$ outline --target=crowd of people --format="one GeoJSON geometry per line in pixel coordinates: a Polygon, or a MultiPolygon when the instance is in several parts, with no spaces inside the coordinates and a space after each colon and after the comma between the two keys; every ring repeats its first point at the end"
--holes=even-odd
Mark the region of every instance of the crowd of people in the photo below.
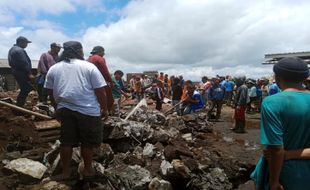
{"type": "Polygon", "coordinates": [[[62,44],[52,43],[49,51],[43,53],[39,60],[37,77],[33,75],[31,61],[25,50],[30,41],[24,37],[18,37],[14,46],[9,50],[8,59],[13,74],[20,88],[16,104],[22,108],[25,104],[28,93],[32,90],[37,89],[39,96],[39,101],[46,104],[48,99],[57,111],[55,116],[61,123],[61,147],[60,152],[63,171],[62,178],[70,178],[70,164],[72,153],[72,147],[81,146],[81,155],[84,161],[83,175],[86,180],[95,174],[92,168],[93,148],[98,147],[102,141],[101,120],[112,114],[119,114],[122,97],[135,99],[137,103],[147,96],[156,102],[156,109],[161,110],[165,98],[170,100],[176,114],[183,115],[197,112],[204,110],[208,112],[208,120],[217,121],[221,118],[223,104],[233,107],[234,111],[235,126],[231,129],[237,133],[245,133],[245,114],[261,112],[261,142],[266,146],[265,159],[261,159],[255,171],[252,176],[262,190],[266,184],[273,190],[286,189],[310,189],[308,181],[310,174],[310,120],[310,92],[310,82],[309,71],[306,64],[298,58],[285,58],[274,65],[275,79],[262,78],[255,80],[241,76],[228,76],[224,77],[218,76],[211,78],[203,76],[200,85],[190,80],[184,80],[182,76],[170,76],[162,72],[153,76],[139,75],[133,76],[127,84],[123,81],[124,72],[118,70],[111,75],[104,58],[105,51],[102,46],[95,46],[91,52],[89,58],[85,61],[82,44],[76,41],[69,41],[62,44]],[[269,176],[268,181],[262,174],[266,174],[264,160],[268,160],[268,168],[269,176]],[[57,55],[63,47],[61,55],[57,55]],[[34,80],[36,85],[32,85],[34,80]]]}

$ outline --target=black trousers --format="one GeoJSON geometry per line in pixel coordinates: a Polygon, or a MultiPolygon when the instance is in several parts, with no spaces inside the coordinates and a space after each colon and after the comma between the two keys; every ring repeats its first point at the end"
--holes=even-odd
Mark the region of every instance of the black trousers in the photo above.
{"type": "Polygon", "coordinates": [[[31,84],[30,85],[29,77],[27,73],[22,71],[14,71],[12,72],[20,88],[20,92],[17,97],[17,101],[16,105],[22,107],[23,107],[26,101],[26,99],[29,93],[33,90],[34,90],[31,84]]]}

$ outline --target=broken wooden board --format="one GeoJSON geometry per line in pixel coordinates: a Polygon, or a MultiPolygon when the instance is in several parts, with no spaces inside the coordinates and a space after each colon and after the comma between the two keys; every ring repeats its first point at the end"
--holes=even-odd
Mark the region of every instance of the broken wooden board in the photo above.
{"type": "Polygon", "coordinates": [[[43,121],[34,122],[36,129],[36,130],[41,131],[53,129],[58,128],[60,128],[60,124],[57,120],[53,119],[55,120],[43,121]]]}

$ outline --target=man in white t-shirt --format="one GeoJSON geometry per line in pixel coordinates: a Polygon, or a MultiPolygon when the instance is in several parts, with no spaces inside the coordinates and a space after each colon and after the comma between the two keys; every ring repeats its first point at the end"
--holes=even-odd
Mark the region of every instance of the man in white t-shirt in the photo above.
{"type": "Polygon", "coordinates": [[[57,117],[61,123],[61,135],[60,139],[61,143],[61,148],[60,153],[63,169],[63,179],[70,177],[70,163],[72,155],[72,148],[76,146],[81,146],[81,154],[84,161],[84,169],[83,174],[84,178],[91,177],[94,173],[92,168],[93,148],[99,146],[102,141],[102,133],[101,116],[107,117],[107,107],[105,89],[106,83],[100,72],[95,65],[83,60],[83,49],[81,43],[74,41],[64,42],[63,46],[64,50],[60,58],[61,61],[52,66],[48,71],[44,87],[47,89],[52,99],[52,103],[57,111],[57,117]]]}

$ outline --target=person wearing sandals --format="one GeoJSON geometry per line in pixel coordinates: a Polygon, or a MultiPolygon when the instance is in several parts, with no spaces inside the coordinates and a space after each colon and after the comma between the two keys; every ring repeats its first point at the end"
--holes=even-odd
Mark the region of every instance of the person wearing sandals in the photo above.
{"type": "Polygon", "coordinates": [[[265,155],[259,161],[254,172],[250,175],[256,184],[256,189],[285,190],[310,190],[310,159],[309,155],[310,139],[310,92],[303,87],[302,83],[309,75],[307,64],[298,58],[284,58],[275,64],[273,68],[275,75],[275,79],[282,92],[276,94],[265,98],[262,104],[261,117],[261,133],[260,138],[261,144],[266,146],[265,155]]]}
{"type": "Polygon", "coordinates": [[[95,65],[89,62],[83,60],[83,51],[81,43],[74,41],[70,41],[63,44],[64,51],[60,57],[60,62],[57,63],[50,68],[47,74],[44,87],[48,90],[53,105],[56,111],[56,117],[61,123],[61,134],[60,139],[61,145],[60,150],[60,154],[63,172],[62,177],[63,180],[70,179],[70,165],[73,147],[81,146],[81,153],[84,163],[84,169],[82,172],[84,179],[94,177],[94,172],[92,167],[93,149],[101,145],[102,139],[102,116],[106,119],[108,114],[107,109],[107,100],[105,92],[106,83],[102,75],[95,65]]]}

